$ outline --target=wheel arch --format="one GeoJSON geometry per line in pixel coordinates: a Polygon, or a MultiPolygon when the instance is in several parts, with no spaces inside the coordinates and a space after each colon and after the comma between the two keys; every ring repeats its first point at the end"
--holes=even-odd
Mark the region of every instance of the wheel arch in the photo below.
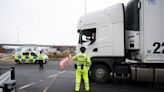
{"type": "Polygon", "coordinates": [[[109,57],[108,59],[96,57],[92,57],[91,59],[92,63],[91,70],[93,66],[98,65],[103,65],[107,67],[112,73],[113,70],[113,65],[114,63],[112,59],[110,61],[109,57]]]}

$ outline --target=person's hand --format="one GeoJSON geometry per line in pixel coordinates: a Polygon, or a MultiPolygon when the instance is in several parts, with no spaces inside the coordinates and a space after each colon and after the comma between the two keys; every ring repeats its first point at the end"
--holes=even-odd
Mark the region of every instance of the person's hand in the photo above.
{"type": "Polygon", "coordinates": [[[70,60],[72,57],[72,55],[70,53],[68,57],[70,60]]]}

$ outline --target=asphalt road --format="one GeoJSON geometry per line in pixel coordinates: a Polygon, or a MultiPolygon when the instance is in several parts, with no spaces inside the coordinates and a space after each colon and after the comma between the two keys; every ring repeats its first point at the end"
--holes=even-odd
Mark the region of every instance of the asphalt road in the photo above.
{"type": "MultiPolygon", "coordinates": [[[[66,65],[64,70],[59,70],[58,67],[59,61],[55,60],[52,60],[48,62],[48,63],[44,65],[44,69],[43,70],[39,70],[39,65],[37,64],[16,64],[12,62],[13,63],[1,63],[0,61],[0,67],[6,67],[15,66],[16,80],[16,85],[18,92],[74,92],[74,89],[75,71],[72,63],[70,63],[66,65]]],[[[108,83],[104,84],[100,84],[92,82],[90,83],[92,91],[90,92],[164,92],[164,85],[160,84],[155,84],[136,82],[130,82],[126,80],[121,80],[115,79],[113,82],[113,80],[108,83]]],[[[85,92],[84,87],[84,85],[81,85],[81,91],[79,92],[85,92]]]]}

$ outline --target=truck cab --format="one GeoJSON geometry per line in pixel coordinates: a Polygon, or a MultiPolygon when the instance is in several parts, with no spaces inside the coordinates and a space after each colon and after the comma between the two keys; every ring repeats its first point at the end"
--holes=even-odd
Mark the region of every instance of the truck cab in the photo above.
{"type": "Polygon", "coordinates": [[[164,61],[164,35],[163,37],[164,31],[164,18],[161,16],[164,16],[163,8],[164,2],[163,0],[131,0],[125,5],[121,3],[109,7],[103,10],[98,11],[91,13],[85,15],[80,18],[77,27],[79,36],[79,40],[77,50],[78,53],[81,46],[86,46],[86,52],[91,58],[93,64],[90,70],[90,74],[92,79],[97,82],[105,82],[113,76],[119,76],[132,77],[132,66],[136,66],[140,68],[153,67],[163,69],[164,61]]]}

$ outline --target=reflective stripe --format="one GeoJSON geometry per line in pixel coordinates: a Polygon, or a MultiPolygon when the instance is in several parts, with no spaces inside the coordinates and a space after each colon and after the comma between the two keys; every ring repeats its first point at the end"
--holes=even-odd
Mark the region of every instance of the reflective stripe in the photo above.
{"type": "Polygon", "coordinates": [[[79,55],[79,58],[83,58],[84,60],[85,56],[81,55],[79,55]]]}
{"type": "Polygon", "coordinates": [[[91,65],[91,61],[89,57],[88,57],[86,53],[80,53],[76,55],[73,57],[73,60],[75,60],[77,65],[78,63],[79,65],[82,64],[87,65],[89,62],[89,65],[91,65]]]}
{"type": "Polygon", "coordinates": [[[76,87],[80,87],[80,84],[76,84],[76,87]]]}
{"type": "Polygon", "coordinates": [[[85,87],[89,87],[89,83],[85,83],[85,87]]]}
{"type": "Polygon", "coordinates": [[[80,83],[76,83],[75,86],[75,91],[79,91],[80,89],[80,83]]]}
{"type": "Polygon", "coordinates": [[[89,66],[91,65],[87,62],[76,62],[77,65],[82,65],[89,66]]]}
{"type": "Polygon", "coordinates": [[[90,89],[89,83],[85,83],[85,90],[87,91],[91,90],[90,89]]]}

